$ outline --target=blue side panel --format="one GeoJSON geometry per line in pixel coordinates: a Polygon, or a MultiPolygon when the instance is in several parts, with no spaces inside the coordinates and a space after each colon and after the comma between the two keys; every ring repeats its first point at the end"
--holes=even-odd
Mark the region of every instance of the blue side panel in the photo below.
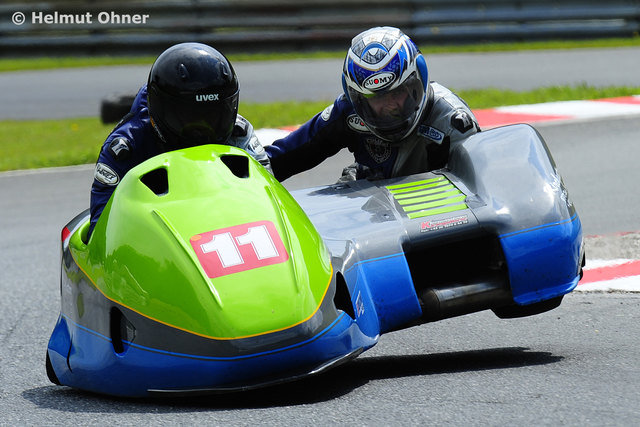
{"type": "Polygon", "coordinates": [[[376,339],[380,334],[380,322],[378,318],[372,295],[368,285],[361,274],[360,270],[357,266],[350,269],[345,272],[345,279],[347,283],[355,310],[356,318],[356,322],[360,330],[372,339],[376,339]]]}
{"type": "Polygon", "coordinates": [[[574,214],[571,218],[561,221],[499,236],[508,265],[512,292],[515,303],[522,305],[526,305],[563,295],[573,290],[577,285],[581,259],[582,228],[578,215],[574,214]]]}
{"type": "Polygon", "coordinates": [[[346,273],[345,277],[348,283],[352,280],[355,272],[355,290],[351,293],[356,297],[355,305],[357,312],[362,310],[358,307],[363,307],[364,313],[367,314],[367,303],[358,301],[359,295],[370,299],[377,317],[378,331],[373,331],[370,325],[361,325],[363,319],[358,312],[358,322],[365,333],[372,335],[376,332],[380,334],[390,331],[420,317],[422,313],[404,253],[399,253],[392,255],[359,262],[346,273]]]}
{"type": "Polygon", "coordinates": [[[72,327],[73,343],[68,366],[65,358],[57,355],[56,345],[64,343],[64,339],[52,339],[49,346],[49,352],[56,375],[63,385],[106,394],[135,397],[148,396],[148,390],[161,390],[184,391],[246,387],[283,378],[293,377],[306,374],[332,360],[340,358],[359,349],[366,350],[377,342],[362,334],[349,316],[343,314],[318,335],[296,345],[268,352],[234,357],[206,357],[160,351],[130,343],[127,350],[121,354],[115,353],[109,338],[74,323],[62,316],[57,325],[66,324],[72,327]]]}
{"type": "Polygon", "coordinates": [[[71,340],[68,326],[65,316],[60,315],[50,338],[48,346],[48,353],[52,364],[56,373],[68,370],[67,359],[71,344],[71,340]]]}

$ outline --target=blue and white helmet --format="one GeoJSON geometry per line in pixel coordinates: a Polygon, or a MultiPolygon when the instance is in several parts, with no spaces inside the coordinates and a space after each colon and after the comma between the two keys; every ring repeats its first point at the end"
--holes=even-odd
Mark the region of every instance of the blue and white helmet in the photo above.
{"type": "Polygon", "coordinates": [[[342,82],[345,94],[354,106],[356,112],[368,127],[370,131],[383,140],[391,142],[397,142],[408,136],[415,128],[427,104],[429,79],[425,58],[411,39],[400,30],[392,27],[376,27],[363,32],[354,37],[344,63],[342,82]]]}

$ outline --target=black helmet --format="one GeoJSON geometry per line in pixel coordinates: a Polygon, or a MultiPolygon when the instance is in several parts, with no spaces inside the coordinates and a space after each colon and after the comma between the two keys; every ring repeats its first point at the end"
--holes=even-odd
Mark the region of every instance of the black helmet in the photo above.
{"type": "Polygon", "coordinates": [[[148,82],[148,105],[151,122],[160,137],[171,149],[204,144],[225,144],[231,134],[237,117],[239,90],[237,77],[230,63],[223,54],[211,47],[201,43],[182,43],[170,47],[157,58],[150,71],[148,82]]]}

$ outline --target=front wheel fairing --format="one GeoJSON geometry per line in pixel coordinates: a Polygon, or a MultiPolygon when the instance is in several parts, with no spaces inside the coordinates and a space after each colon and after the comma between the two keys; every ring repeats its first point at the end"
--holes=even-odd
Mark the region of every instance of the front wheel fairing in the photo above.
{"type": "MultiPolygon", "coordinates": [[[[330,260],[322,241],[304,213],[282,186],[245,152],[233,147],[208,145],[159,155],[132,169],[122,180],[99,220],[86,249],[86,263],[83,267],[97,288],[106,298],[148,318],[173,328],[205,337],[225,340],[253,337],[293,327],[311,319],[319,309],[332,280],[330,260]]],[[[79,261],[83,258],[83,248],[77,248],[79,261]]]]}

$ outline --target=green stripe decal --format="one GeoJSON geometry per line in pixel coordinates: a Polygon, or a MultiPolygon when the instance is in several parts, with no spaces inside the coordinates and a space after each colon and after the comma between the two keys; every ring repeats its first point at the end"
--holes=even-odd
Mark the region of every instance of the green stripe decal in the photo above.
{"type": "Polygon", "coordinates": [[[458,189],[444,176],[405,184],[394,185],[386,187],[407,215],[411,219],[424,217],[463,210],[468,208],[465,202],[466,195],[458,189]]]}
{"type": "Polygon", "coordinates": [[[398,201],[405,200],[409,200],[420,197],[431,197],[440,198],[447,197],[442,194],[451,190],[455,190],[459,194],[461,193],[451,184],[447,185],[443,185],[433,188],[421,190],[418,190],[414,192],[408,193],[394,194],[394,198],[398,201]]]}
{"type": "Polygon", "coordinates": [[[420,198],[414,201],[410,200],[404,200],[399,202],[400,204],[406,212],[412,212],[418,210],[422,210],[454,203],[463,202],[466,197],[465,195],[456,190],[445,196],[440,195],[432,196],[436,199],[430,199],[420,198]],[[448,197],[453,196],[455,197],[448,197]]]}
{"type": "Polygon", "coordinates": [[[439,208],[455,204],[459,204],[464,201],[466,197],[465,195],[454,197],[425,203],[421,203],[416,205],[402,206],[406,213],[411,213],[419,211],[423,211],[429,209],[439,208]]]}
{"type": "Polygon", "coordinates": [[[448,184],[450,182],[444,177],[436,178],[407,184],[403,184],[388,186],[387,188],[393,195],[397,194],[413,192],[413,191],[431,188],[437,187],[444,184],[448,184]]]}
{"type": "Polygon", "coordinates": [[[390,190],[388,191],[395,192],[394,190],[405,189],[409,187],[414,187],[419,185],[445,181],[449,182],[446,177],[442,176],[439,177],[425,180],[408,183],[402,184],[392,185],[385,187],[390,190]]]}
{"type": "Polygon", "coordinates": [[[432,209],[427,211],[420,211],[407,214],[409,218],[412,219],[430,216],[462,210],[467,209],[467,205],[463,203],[459,204],[436,209],[432,209]]]}

